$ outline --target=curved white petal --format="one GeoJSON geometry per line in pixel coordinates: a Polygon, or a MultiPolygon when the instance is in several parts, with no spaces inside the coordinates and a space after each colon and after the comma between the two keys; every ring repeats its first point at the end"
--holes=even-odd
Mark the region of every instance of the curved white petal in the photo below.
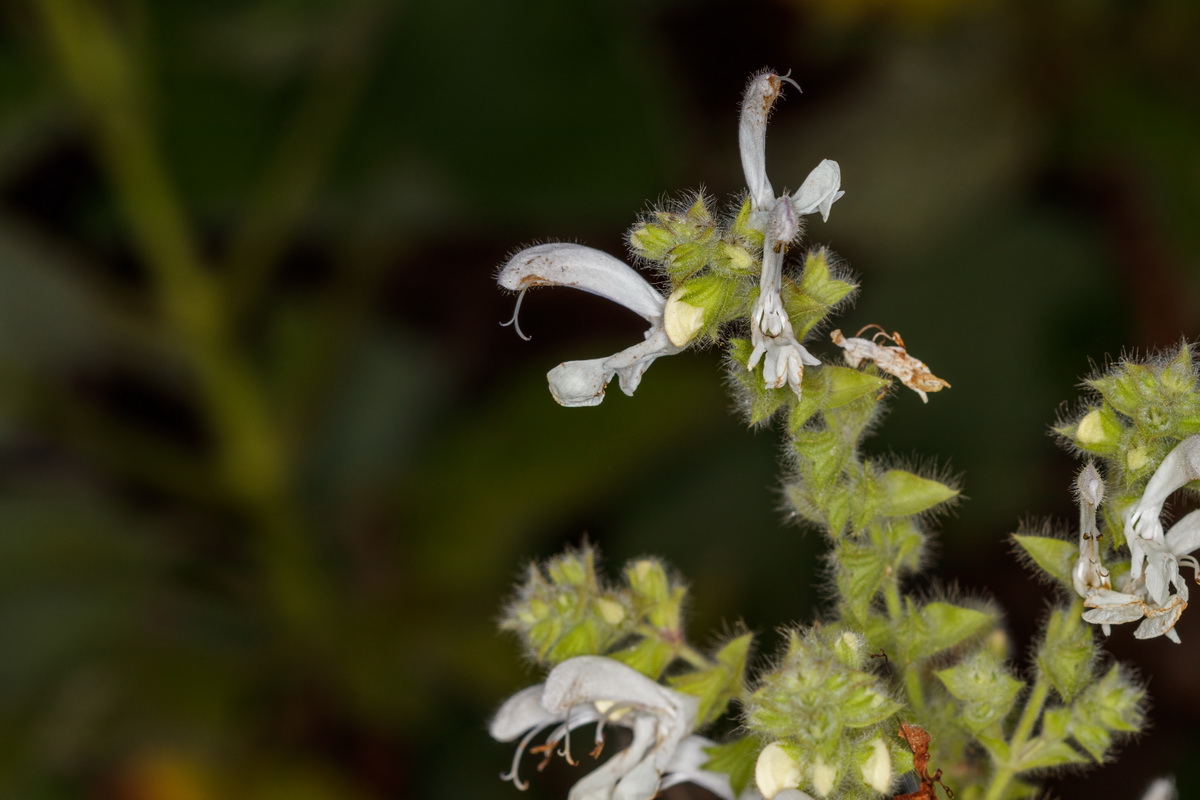
{"type": "Polygon", "coordinates": [[[759,211],[769,209],[775,198],[766,170],[765,154],[767,121],[771,110],[782,89],[782,78],[767,70],[754,76],[745,90],[739,122],[739,146],[742,163],[753,209],[759,211]]]}
{"type": "Polygon", "coordinates": [[[1104,625],[1121,624],[1135,621],[1144,618],[1144,610],[1139,606],[1119,606],[1112,607],[1095,608],[1085,612],[1082,617],[1087,623],[1104,625]]]}
{"type": "Polygon", "coordinates": [[[1110,608],[1122,606],[1136,605],[1141,603],[1141,598],[1133,594],[1119,592],[1109,589],[1100,589],[1089,594],[1085,600],[1084,605],[1091,608],[1110,608]]]}
{"type": "MultiPolygon", "coordinates": [[[[633,738],[629,745],[611,757],[606,762],[578,781],[569,792],[567,800],[614,800],[618,782],[641,764],[654,743],[655,719],[650,716],[640,716],[633,721],[633,738]]],[[[646,781],[637,775],[634,782],[627,787],[627,792],[635,788],[643,789],[645,793],[634,797],[638,800],[649,800],[657,792],[657,779],[653,780],[653,785],[646,788],[646,781]]]]}
{"type": "Polygon", "coordinates": [[[572,243],[548,243],[524,249],[509,259],[497,276],[498,283],[504,288],[519,291],[535,286],[568,286],[601,296],[626,307],[652,322],[661,317],[665,303],[664,296],[632,268],[620,260],[600,250],[572,243]]]}
{"type": "Polygon", "coordinates": [[[826,159],[810,172],[801,186],[792,196],[792,202],[796,215],[805,215],[820,211],[823,219],[827,221],[833,203],[845,194],[840,189],[840,165],[835,161],[826,159]]]}
{"type": "Polygon", "coordinates": [[[1164,543],[1154,540],[1143,540],[1142,545],[1146,555],[1146,564],[1144,577],[1146,590],[1150,598],[1160,606],[1167,602],[1171,584],[1178,586],[1183,583],[1176,560],[1164,543]]]}
{"type": "Polygon", "coordinates": [[[1152,616],[1148,613],[1147,618],[1135,629],[1134,636],[1139,639],[1153,638],[1162,635],[1166,635],[1174,641],[1179,644],[1178,636],[1173,629],[1187,604],[1180,602],[1173,602],[1161,609],[1156,609],[1152,616]]]}
{"type": "Polygon", "coordinates": [[[1186,555],[1200,548],[1200,509],[1191,512],[1180,519],[1165,533],[1166,544],[1172,553],[1178,556],[1186,555]]]}
{"type": "Polygon", "coordinates": [[[714,742],[702,736],[689,736],[680,743],[667,767],[667,772],[659,787],[661,792],[677,784],[688,782],[698,785],[724,800],[734,800],[729,774],[702,769],[710,758],[705,749],[714,746],[714,742]]]}
{"type": "Polygon", "coordinates": [[[1170,778],[1158,778],[1147,789],[1146,793],[1142,796],[1141,800],[1177,800],[1178,796],[1176,790],[1174,780],[1170,778]]]}
{"type": "Polygon", "coordinates": [[[1163,533],[1160,517],[1163,505],[1170,495],[1190,481],[1200,479],[1200,435],[1193,435],[1183,440],[1165,457],[1149,480],[1140,498],[1126,513],[1125,535],[1128,541],[1137,536],[1147,539],[1162,539],[1163,533]]]}
{"type": "Polygon", "coordinates": [[[674,714],[678,705],[672,696],[678,694],[619,661],[601,656],[579,656],[562,662],[551,671],[546,680],[542,702],[547,711],[562,714],[576,705],[604,702],[646,709],[662,714],[674,714]]]}
{"type": "Polygon", "coordinates": [[[613,377],[615,372],[605,366],[607,358],[565,362],[555,367],[547,373],[548,384],[552,395],[556,402],[565,407],[589,407],[598,405],[603,401],[606,387],[613,377]]]}
{"type": "Polygon", "coordinates": [[[611,356],[595,359],[565,362],[557,366],[547,374],[551,394],[559,404],[568,407],[586,407],[598,405],[603,401],[606,387],[616,374],[619,378],[621,389],[626,395],[633,396],[645,372],[657,358],[681,352],[684,348],[673,344],[663,329],[657,326],[649,332],[647,339],[611,356]]]}
{"type": "Polygon", "coordinates": [[[504,742],[512,741],[526,731],[536,727],[544,727],[556,721],[559,717],[547,711],[542,704],[543,684],[537,684],[517,692],[502,705],[493,718],[489,726],[489,733],[495,740],[504,742]]]}

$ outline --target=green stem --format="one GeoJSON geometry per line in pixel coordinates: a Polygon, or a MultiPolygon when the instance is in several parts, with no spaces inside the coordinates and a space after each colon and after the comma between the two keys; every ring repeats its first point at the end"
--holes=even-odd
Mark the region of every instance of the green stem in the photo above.
{"type": "MultiPolygon", "coordinates": [[[[924,693],[919,664],[909,663],[903,666],[903,680],[905,691],[909,706],[916,712],[921,713],[925,710],[924,693]]],[[[883,590],[885,605],[889,619],[894,623],[899,622],[903,615],[903,601],[900,594],[898,581],[893,574],[885,582],[883,590]]]]}
{"type": "Polygon", "coordinates": [[[202,406],[214,436],[218,468],[228,492],[257,523],[268,583],[282,614],[293,624],[314,629],[321,595],[318,560],[308,552],[292,516],[284,512],[290,477],[282,439],[249,364],[237,348],[229,330],[222,295],[198,253],[182,205],[172,185],[156,136],[152,132],[135,64],[110,24],[95,7],[82,0],[39,0],[59,66],[93,117],[101,155],[167,321],[177,336],[195,372],[202,406]]]}
{"type": "Polygon", "coordinates": [[[900,595],[897,581],[893,576],[886,580],[884,588],[884,599],[889,619],[893,622],[897,622],[901,619],[903,612],[903,606],[900,595]]]}
{"type": "Polygon", "coordinates": [[[1017,770],[1012,765],[1018,757],[1028,741],[1039,718],[1050,691],[1050,683],[1043,675],[1039,675],[1030,694],[1020,719],[1009,743],[1009,764],[998,769],[993,776],[983,800],[1000,800],[1003,796],[1003,792],[1016,774],[1017,770]]]}

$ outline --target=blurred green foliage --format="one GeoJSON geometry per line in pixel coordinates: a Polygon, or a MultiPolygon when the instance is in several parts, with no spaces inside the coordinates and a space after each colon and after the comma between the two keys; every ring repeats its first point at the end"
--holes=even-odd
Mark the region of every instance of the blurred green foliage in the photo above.
{"type": "MultiPolygon", "coordinates": [[[[18,0],[0,10],[0,796],[161,800],[512,796],[497,778],[510,750],[486,739],[483,720],[525,676],[514,643],[494,633],[500,602],[524,561],[589,533],[615,563],[645,552],[664,556],[690,578],[697,624],[741,618],[757,631],[817,613],[817,541],[780,522],[772,437],[745,438],[728,414],[713,354],[657,365],[633,402],[617,397],[595,412],[555,408],[540,374],[559,360],[607,352],[636,324],[589,298],[527,299],[528,346],[493,325],[509,313],[488,279],[509,250],[538,238],[563,237],[617,252],[646,200],[701,186],[721,198],[741,191],[733,134],[742,82],[758,67],[790,68],[806,90],[771,125],[772,174],[803,176],[817,157],[840,161],[847,193],[832,221],[808,232],[846,257],[867,288],[843,327],[882,323],[955,385],[928,408],[898,396],[881,442],[952,458],[970,502],[944,526],[943,573],[993,593],[1032,629],[1044,601],[1004,567],[1002,538],[1024,512],[1069,514],[1070,463],[1042,435],[1088,363],[1124,346],[1165,346],[1197,331],[1200,272],[1200,63],[1193,51],[1200,10],[1188,0],[940,3],[924,0],[517,2],[18,0]]],[[[1181,769],[1193,740],[1178,728],[1199,710],[1188,657],[1153,644],[1140,651],[1163,705],[1153,734],[1096,783],[1062,782],[1062,797],[1133,797],[1151,774],[1181,769]]],[[[547,797],[571,783],[547,775],[547,797]]],[[[1181,772],[1183,796],[1198,779],[1181,772]]]]}

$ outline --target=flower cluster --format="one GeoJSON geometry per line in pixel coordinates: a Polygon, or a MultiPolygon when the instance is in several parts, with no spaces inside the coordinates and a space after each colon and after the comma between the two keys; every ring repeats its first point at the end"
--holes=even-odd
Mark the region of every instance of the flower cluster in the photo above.
{"type": "Polygon", "coordinates": [[[1073,573],[1076,588],[1089,610],[1082,616],[1087,622],[1101,625],[1107,634],[1111,625],[1141,620],[1134,634],[1139,640],[1164,635],[1178,644],[1181,640],[1174,628],[1187,604],[1189,588],[1180,573],[1180,562],[1200,573],[1200,564],[1189,554],[1200,548],[1200,510],[1187,514],[1164,533],[1161,517],[1164,504],[1168,497],[1192,480],[1200,479],[1200,436],[1191,436],[1180,443],[1165,457],[1149,481],[1140,499],[1124,512],[1125,524],[1124,534],[1130,553],[1130,567],[1121,591],[1112,590],[1108,572],[1102,566],[1098,549],[1100,534],[1095,525],[1095,509],[1099,504],[1103,485],[1090,464],[1080,478],[1081,522],[1079,559],[1073,573]],[[1085,491],[1082,486],[1085,481],[1101,488],[1085,491]]]}
{"type": "Polygon", "coordinates": [[[801,397],[804,366],[820,364],[800,343],[784,298],[783,260],[788,249],[801,234],[800,217],[818,212],[827,220],[832,204],[842,196],[838,163],[824,159],[794,193],[775,196],[765,168],[767,117],[788,78],[766,70],[753,78],[746,90],[739,123],[739,147],[750,195],[742,212],[722,238],[714,235],[716,227],[701,198],[686,215],[660,215],[659,225],[643,224],[629,237],[636,253],[663,261],[678,276],[681,262],[694,263],[687,279],[666,297],[620,259],[586,246],[563,243],[542,244],[519,251],[500,269],[497,279],[501,287],[520,293],[513,325],[525,291],[536,286],[568,286],[593,293],[629,308],[651,323],[643,341],[608,357],[561,363],[547,374],[551,394],[562,406],[598,406],[614,376],[627,396],[635,392],[645,371],[657,358],[682,352],[706,327],[730,320],[730,296],[740,295],[736,316],[743,316],[749,293],[736,284],[759,272],[758,292],[748,313],[752,348],[746,366],[752,372],[762,361],[764,385],[774,389],[787,385],[801,397]],[[695,245],[722,240],[728,280],[715,285],[697,272],[719,258],[695,245]],[[761,241],[757,258],[748,248],[761,241]]]}
{"type": "Polygon", "coordinates": [[[606,725],[627,727],[633,735],[628,745],[576,783],[570,793],[571,800],[646,800],[674,783],[693,782],[728,800],[733,798],[727,776],[700,768],[707,759],[702,750],[710,741],[690,735],[697,722],[698,698],[665,687],[618,661],[598,656],[580,656],[562,662],[548,674],[546,681],[518,692],[501,706],[489,728],[492,738],[506,742],[521,738],[507,779],[523,790],[527,785],[518,777],[519,760],[535,736],[546,728],[553,728],[544,743],[530,750],[545,754],[543,766],[562,743],[561,755],[574,764],[570,749],[570,731],[595,722],[593,758],[603,749],[606,725]]]}
{"type": "MultiPolygon", "coordinates": [[[[523,789],[518,767],[526,752],[575,761],[570,734],[594,725],[593,759],[621,728],[620,748],[574,783],[571,800],[648,800],[678,783],[694,783],[724,799],[935,800],[939,789],[995,800],[1036,795],[1032,777],[1050,768],[1106,761],[1118,739],[1143,727],[1144,692],[1127,671],[1102,659],[1093,627],[1139,621],[1135,636],[1179,638],[1174,629],[1189,597],[1180,567],[1200,568],[1190,553],[1200,547],[1200,510],[1164,527],[1163,508],[1173,494],[1200,476],[1200,379],[1187,347],[1157,363],[1125,363],[1089,382],[1102,400],[1057,431],[1090,460],[1075,480],[1080,513],[1077,537],[1017,535],[1022,550],[1075,597],[1047,614],[1028,670],[1017,669],[997,608],[982,598],[930,597],[928,579],[909,585],[928,560],[927,520],[958,497],[958,487],[944,474],[918,473],[864,453],[863,440],[878,418],[892,377],[921,397],[950,386],[908,351],[899,333],[830,332],[848,366],[823,363],[805,347],[806,337],[857,290],[825,248],[809,248],[791,276],[785,270],[788,252],[801,238],[803,216],[828,213],[841,194],[839,164],[822,160],[795,192],[776,194],[766,171],[766,123],[789,78],[767,71],[751,77],[740,110],[739,145],[748,191],[738,208],[720,221],[700,193],[674,209],[650,211],[628,234],[630,250],[663,279],[661,290],[623,261],[583,245],[549,242],[513,254],[497,275],[500,286],[519,293],[512,324],[529,287],[570,285],[633,309],[649,324],[643,340],[607,357],[561,363],[547,374],[552,397],[563,406],[596,406],[614,379],[631,396],[654,360],[701,344],[725,342],[731,386],[750,425],[777,420],[792,467],[783,490],[793,518],[822,531],[828,543],[827,580],[833,595],[827,615],[787,631],[782,653],[752,682],[745,675],[753,635],[740,632],[709,654],[689,645],[681,616],[688,590],[655,558],[636,559],[615,584],[599,579],[589,547],[531,566],[500,623],[515,634],[546,679],[515,694],[497,711],[489,730],[496,740],[518,743],[507,778],[523,789]],[[738,732],[717,743],[698,733],[734,710],[738,732]],[[1128,563],[1115,556],[1127,544],[1128,563]]],[[[1172,800],[1173,785],[1160,780],[1146,800],[1172,800]]]]}

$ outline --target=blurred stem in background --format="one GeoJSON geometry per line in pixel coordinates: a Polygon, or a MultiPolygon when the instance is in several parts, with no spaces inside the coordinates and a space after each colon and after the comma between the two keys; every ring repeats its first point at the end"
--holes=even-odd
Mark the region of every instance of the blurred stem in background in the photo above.
{"type": "Polygon", "coordinates": [[[362,4],[326,52],[313,85],[273,163],[269,165],[232,248],[227,269],[221,272],[203,260],[152,123],[145,72],[115,25],[88,0],[41,0],[39,6],[60,67],[94,122],[98,148],[151,279],[163,317],[179,341],[193,372],[215,451],[215,467],[230,498],[248,515],[276,609],[304,642],[317,643],[329,628],[332,606],[330,577],[322,569],[313,538],[301,521],[290,496],[294,488],[296,454],[246,352],[238,343],[239,319],[249,311],[316,188],[365,80],[364,34],[378,23],[378,4],[362,4]]]}

